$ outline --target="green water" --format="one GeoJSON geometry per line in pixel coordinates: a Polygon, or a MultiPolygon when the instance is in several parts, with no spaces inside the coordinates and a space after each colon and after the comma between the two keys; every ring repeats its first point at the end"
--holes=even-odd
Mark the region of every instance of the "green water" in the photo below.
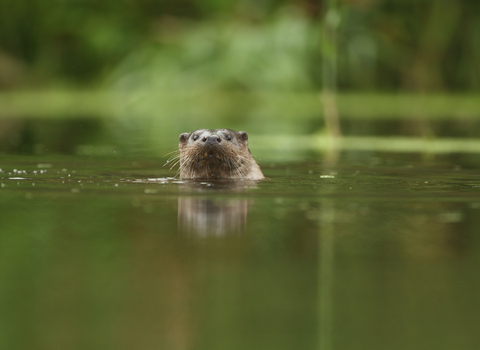
{"type": "Polygon", "coordinates": [[[162,167],[164,160],[141,158],[2,156],[0,179],[0,343],[3,349],[429,349],[478,349],[480,270],[480,157],[475,154],[436,155],[342,152],[334,162],[320,155],[305,155],[284,163],[265,160],[259,163],[269,179],[258,183],[203,182],[186,183],[172,179],[175,172],[162,167]]]}

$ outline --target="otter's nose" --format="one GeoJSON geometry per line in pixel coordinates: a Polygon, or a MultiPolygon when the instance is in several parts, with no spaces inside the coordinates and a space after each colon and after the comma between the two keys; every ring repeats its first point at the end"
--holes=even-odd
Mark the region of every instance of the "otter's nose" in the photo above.
{"type": "Polygon", "coordinates": [[[217,136],[206,136],[208,137],[203,137],[202,140],[205,143],[212,145],[214,145],[221,142],[221,138],[217,136]]]}

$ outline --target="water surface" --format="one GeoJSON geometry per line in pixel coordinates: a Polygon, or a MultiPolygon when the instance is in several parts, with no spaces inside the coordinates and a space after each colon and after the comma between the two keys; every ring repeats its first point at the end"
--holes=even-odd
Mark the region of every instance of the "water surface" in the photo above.
{"type": "Polygon", "coordinates": [[[461,154],[446,156],[433,155],[343,152],[335,162],[315,153],[284,162],[264,160],[260,163],[268,180],[257,182],[185,182],[174,179],[175,172],[162,167],[164,160],[144,158],[2,156],[0,179],[0,267],[0,344],[9,349],[286,349],[478,349],[479,293],[480,172],[478,156],[461,154]]]}

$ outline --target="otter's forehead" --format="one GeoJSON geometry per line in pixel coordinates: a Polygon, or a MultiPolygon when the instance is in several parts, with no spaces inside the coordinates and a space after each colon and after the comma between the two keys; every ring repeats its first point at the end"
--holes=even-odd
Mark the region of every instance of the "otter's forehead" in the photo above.
{"type": "Polygon", "coordinates": [[[233,133],[237,133],[235,131],[228,129],[217,129],[213,130],[209,129],[198,129],[196,130],[191,132],[190,134],[194,134],[200,136],[216,135],[220,135],[227,132],[233,133]]]}
{"type": "Polygon", "coordinates": [[[198,129],[196,130],[191,132],[190,134],[193,135],[197,135],[201,137],[202,136],[212,135],[214,132],[213,130],[207,129],[198,129]]]}
{"type": "Polygon", "coordinates": [[[198,129],[189,133],[182,133],[179,137],[180,147],[187,145],[193,144],[199,140],[205,142],[210,138],[214,137],[219,140],[216,142],[220,143],[222,139],[234,145],[242,144],[242,145],[246,146],[248,142],[248,134],[243,131],[238,132],[230,129],[223,128],[214,130],[208,129],[198,129]]]}

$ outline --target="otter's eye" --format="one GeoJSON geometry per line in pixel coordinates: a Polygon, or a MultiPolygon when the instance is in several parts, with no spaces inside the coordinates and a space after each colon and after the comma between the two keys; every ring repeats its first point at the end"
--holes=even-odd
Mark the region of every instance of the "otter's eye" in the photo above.
{"type": "Polygon", "coordinates": [[[200,137],[198,135],[194,135],[193,137],[193,141],[195,141],[200,137]]]}
{"type": "Polygon", "coordinates": [[[225,137],[227,141],[231,141],[232,138],[231,137],[228,133],[225,137]]]}

